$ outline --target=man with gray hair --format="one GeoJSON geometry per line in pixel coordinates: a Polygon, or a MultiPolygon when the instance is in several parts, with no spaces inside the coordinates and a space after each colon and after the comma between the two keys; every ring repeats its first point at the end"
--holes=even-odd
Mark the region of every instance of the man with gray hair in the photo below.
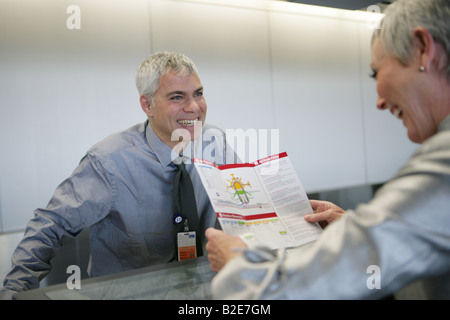
{"type": "Polygon", "coordinates": [[[144,122],[110,136],[93,146],[87,153],[71,176],[59,185],[46,208],[36,209],[26,228],[24,236],[12,256],[12,270],[5,278],[0,296],[5,299],[11,298],[14,293],[38,287],[39,281],[51,271],[50,261],[61,247],[63,237],[75,237],[85,228],[90,227],[90,258],[88,272],[89,276],[99,276],[147,266],[166,263],[176,260],[176,232],[178,228],[174,220],[173,186],[177,168],[174,162],[182,151],[194,190],[198,217],[199,231],[196,235],[200,244],[204,241],[204,230],[216,224],[216,215],[193,164],[189,163],[192,157],[205,158],[220,165],[235,158],[234,152],[226,146],[224,133],[217,128],[204,124],[207,107],[196,66],[187,56],[178,53],[160,52],[149,57],[139,66],[136,77],[136,83],[139,93],[140,104],[148,119],[144,122]]]}

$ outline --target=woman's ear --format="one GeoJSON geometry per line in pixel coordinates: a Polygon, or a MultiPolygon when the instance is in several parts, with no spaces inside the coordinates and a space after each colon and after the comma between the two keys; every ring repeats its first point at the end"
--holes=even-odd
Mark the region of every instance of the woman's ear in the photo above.
{"type": "Polygon", "coordinates": [[[435,58],[436,48],[436,43],[434,39],[429,30],[423,27],[417,27],[413,29],[414,43],[414,47],[416,54],[416,56],[419,60],[420,66],[425,68],[425,71],[431,70],[432,64],[435,58]]]}
{"type": "Polygon", "coordinates": [[[153,115],[152,110],[152,106],[151,101],[147,95],[143,94],[140,97],[140,101],[141,107],[145,114],[149,117],[150,117],[153,115]]]}

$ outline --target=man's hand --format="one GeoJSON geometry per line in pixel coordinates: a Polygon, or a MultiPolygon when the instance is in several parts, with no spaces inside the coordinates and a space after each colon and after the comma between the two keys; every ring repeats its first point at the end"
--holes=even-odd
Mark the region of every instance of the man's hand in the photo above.
{"type": "Polygon", "coordinates": [[[205,233],[208,240],[206,245],[206,249],[208,252],[208,259],[210,262],[210,266],[212,270],[217,272],[220,271],[227,262],[236,256],[242,254],[242,252],[237,250],[232,250],[235,248],[248,248],[244,241],[240,238],[236,236],[231,236],[226,234],[222,231],[212,228],[208,228],[205,233]]]}
{"type": "Polygon", "coordinates": [[[305,215],[305,220],[309,222],[317,222],[324,228],[329,224],[337,220],[343,216],[345,212],[343,209],[332,203],[327,201],[310,200],[310,203],[314,212],[314,214],[305,215]]]}

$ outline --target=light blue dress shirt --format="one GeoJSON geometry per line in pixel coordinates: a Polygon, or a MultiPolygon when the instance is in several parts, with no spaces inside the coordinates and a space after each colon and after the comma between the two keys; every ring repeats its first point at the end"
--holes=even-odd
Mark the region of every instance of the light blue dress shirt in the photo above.
{"type": "MultiPolygon", "coordinates": [[[[175,240],[173,218],[173,184],[176,168],[172,161],[177,155],[157,137],[148,121],[112,135],[92,147],[82,159],[72,175],[58,186],[47,207],[35,210],[33,219],[29,221],[23,238],[12,256],[13,269],[5,278],[4,287],[9,290],[19,291],[38,287],[40,281],[51,269],[50,261],[61,246],[61,241],[64,236],[77,236],[85,227],[90,227],[90,258],[88,274],[93,277],[142,267],[170,262],[175,250],[175,240]]],[[[224,133],[215,127],[204,124],[202,137],[195,143],[190,143],[183,153],[186,158],[205,158],[219,165],[235,161],[235,153],[226,145],[224,133]]],[[[193,163],[189,161],[186,166],[193,182],[200,222],[203,228],[202,237],[205,245],[204,230],[215,225],[216,217],[193,163]]]]}

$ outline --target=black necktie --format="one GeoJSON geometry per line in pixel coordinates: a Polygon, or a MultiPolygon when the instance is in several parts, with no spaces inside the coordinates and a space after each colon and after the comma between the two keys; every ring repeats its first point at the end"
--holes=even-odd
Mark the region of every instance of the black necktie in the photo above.
{"type": "Polygon", "coordinates": [[[183,162],[178,165],[174,163],[177,168],[174,181],[174,220],[177,226],[176,235],[178,232],[189,231],[196,231],[196,243],[197,257],[202,256],[203,255],[200,228],[196,203],[194,190],[192,182],[183,162]],[[176,221],[180,216],[183,220],[182,222],[176,221]]]}

